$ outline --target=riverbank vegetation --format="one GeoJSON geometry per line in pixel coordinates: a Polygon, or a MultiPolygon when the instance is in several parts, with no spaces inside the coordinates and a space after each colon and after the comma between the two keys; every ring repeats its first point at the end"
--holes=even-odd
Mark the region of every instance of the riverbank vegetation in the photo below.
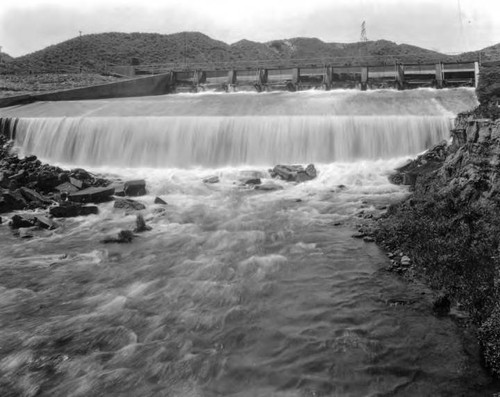
{"type": "Polygon", "coordinates": [[[500,110],[497,105],[500,92],[498,66],[482,70],[478,96],[481,102],[479,107],[458,117],[453,132],[453,143],[446,148],[446,156],[438,167],[425,168],[426,162],[420,158],[399,170],[399,174],[408,174],[392,180],[411,181],[412,194],[403,202],[390,208],[386,216],[380,220],[376,240],[389,251],[399,250],[408,254],[412,259],[411,273],[422,277],[434,288],[443,292],[460,307],[469,312],[471,323],[478,327],[478,335],[483,351],[485,363],[494,375],[500,376],[500,217],[500,110]]]}

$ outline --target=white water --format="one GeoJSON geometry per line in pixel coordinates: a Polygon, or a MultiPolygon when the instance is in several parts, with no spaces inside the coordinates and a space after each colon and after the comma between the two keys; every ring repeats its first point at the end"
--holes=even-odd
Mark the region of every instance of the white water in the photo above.
{"type": "Polygon", "coordinates": [[[355,215],[361,210],[368,212],[406,194],[406,189],[388,183],[387,174],[407,157],[447,138],[453,115],[475,103],[472,90],[419,90],[412,92],[349,92],[280,94],[182,95],[141,99],[37,104],[4,110],[0,117],[19,117],[15,141],[24,153],[35,153],[45,160],[124,178],[146,178],[149,194],[136,199],[148,205],[143,214],[152,230],[137,237],[131,245],[101,244],[103,237],[134,226],[135,216],[113,208],[111,203],[101,204],[99,215],[59,221],[60,228],[28,241],[11,236],[7,226],[0,226],[0,341],[0,379],[0,394],[55,396],[283,396],[481,396],[474,385],[484,379],[480,369],[470,367],[454,322],[431,315],[431,300],[424,291],[380,270],[388,260],[376,246],[350,237],[360,219],[355,215]],[[241,186],[241,179],[256,177],[271,181],[266,169],[278,162],[315,162],[319,173],[317,179],[297,185],[278,181],[284,190],[266,193],[241,186]],[[201,179],[216,174],[221,183],[206,186],[201,179]],[[157,194],[169,203],[166,207],[152,203],[157,194]]]}
{"type": "Polygon", "coordinates": [[[7,110],[5,116],[19,117],[16,132],[16,142],[25,154],[33,153],[53,162],[91,166],[111,166],[164,168],[181,167],[270,166],[277,163],[320,163],[347,162],[396,158],[415,154],[448,137],[454,115],[476,103],[473,91],[465,89],[440,91],[424,90],[398,92],[392,91],[361,93],[356,91],[255,94],[223,94],[183,95],[131,100],[68,102],[63,108],[54,103],[43,103],[7,110]]]}

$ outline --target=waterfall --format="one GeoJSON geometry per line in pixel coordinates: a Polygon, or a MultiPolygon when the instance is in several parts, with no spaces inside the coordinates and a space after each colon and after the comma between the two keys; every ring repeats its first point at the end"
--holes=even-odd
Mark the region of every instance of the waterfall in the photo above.
{"type": "Polygon", "coordinates": [[[43,158],[54,162],[96,166],[154,167],[158,168],[179,167],[215,167],[249,165],[272,165],[278,163],[304,163],[313,162],[324,163],[393,158],[417,153],[448,137],[453,120],[445,116],[302,116],[204,117],[93,117],[49,118],[19,118],[16,131],[16,143],[24,154],[34,153],[43,158]]]}
{"type": "Polygon", "coordinates": [[[405,91],[382,90],[373,92],[345,91],[258,94],[241,93],[229,94],[194,94],[153,97],[87,101],[43,102],[2,110],[0,117],[11,119],[9,124],[15,131],[15,141],[22,154],[35,154],[47,161],[84,166],[172,168],[215,167],[252,165],[259,166],[271,166],[278,163],[324,163],[387,159],[417,154],[448,137],[456,113],[472,108],[477,102],[473,89],[432,90],[425,89],[405,91]]]}

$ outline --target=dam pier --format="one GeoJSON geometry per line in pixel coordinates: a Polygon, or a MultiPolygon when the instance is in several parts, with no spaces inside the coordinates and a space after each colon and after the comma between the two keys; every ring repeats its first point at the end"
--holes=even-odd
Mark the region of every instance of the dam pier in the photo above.
{"type": "Polygon", "coordinates": [[[355,65],[321,64],[313,60],[282,65],[274,64],[268,65],[239,66],[232,64],[221,65],[201,64],[170,66],[145,65],[134,67],[117,66],[115,72],[129,78],[123,81],[47,93],[0,98],[0,108],[39,101],[58,101],[149,96],[188,92],[218,91],[227,92],[250,91],[264,92],[273,91],[298,91],[314,89],[324,90],[345,89],[357,89],[363,91],[374,89],[394,89],[403,90],[422,87],[442,88],[449,87],[476,87],[479,79],[479,61],[446,63],[442,62],[407,64],[396,62],[392,64],[355,65]]]}

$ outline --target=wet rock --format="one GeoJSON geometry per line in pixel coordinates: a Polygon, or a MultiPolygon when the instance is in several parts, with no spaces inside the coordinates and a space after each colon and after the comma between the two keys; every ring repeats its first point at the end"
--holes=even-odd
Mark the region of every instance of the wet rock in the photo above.
{"type": "Polygon", "coordinates": [[[12,217],[9,225],[12,229],[29,228],[35,226],[35,224],[34,219],[23,216],[17,214],[13,216],[12,217]]]}
{"type": "Polygon", "coordinates": [[[35,224],[39,227],[45,229],[52,230],[57,228],[57,226],[55,222],[54,222],[50,219],[44,216],[40,215],[36,215],[34,218],[35,224]]]}
{"type": "Polygon", "coordinates": [[[69,177],[69,183],[74,186],[79,190],[83,189],[84,186],[84,182],[83,181],[73,177],[69,177]]]}
{"type": "Polygon", "coordinates": [[[305,169],[302,165],[276,165],[270,172],[271,177],[275,178],[279,178],[286,181],[293,182],[304,182],[313,179],[317,176],[317,172],[313,164],[309,164],[305,169]]]}
{"type": "Polygon", "coordinates": [[[154,201],[154,205],[155,204],[167,205],[167,202],[166,202],[162,199],[159,197],[155,197],[154,201]]]}
{"type": "Polygon", "coordinates": [[[113,207],[119,209],[131,210],[136,211],[143,210],[147,207],[145,205],[141,203],[131,199],[125,198],[118,198],[117,200],[116,198],[113,207]]]}
{"type": "Polygon", "coordinates": [[[104,243],[131,243],[134,237],[133,232],[129,230],[121,230],[116,237],[112,237],[112,236],[107,237],[100,242],[104,243]]]}
{"type": "Polygon", "coordinates": [[[7,172],[0,172],[0,188],[7,188],[10,186],[10,182],[9,175],[7,172]]]}
{"type": "Polygon", "coordinates": [[[117,182],[119,183],[114,183],[108,186],[114,188],[115,192],[114,194],[115,196],[124,197],[125,195],[125,188],[124,183],[121,183],[117,182]]]}
{"type": "Polygon", "coordinates": [[[354,234],[350,236],[354,238],[358,238],[360,239],[365,237],[367,235],[363,232],[357,232],[355,233],[354,234]]]}
{"type": "Polygon", "coordinates": [[[55,187],[59,185],[60,183],[58,175],[60,173],[56,173],[48,171],[42,171],[42,172],[38,174],[36,181],[36,185],[39,190],[47,192],[52,191],[55,187]]]}
{"type": "Polygon", "coordinates": [[[203,183],[209,184],[213,184],[221,182],[218,176],[210,176],[208,177],[203,179],[203,183]]]}
{"type": "Polygon", "coordinates": [[[0,213],[9,212],[26,208],[27,204],[26,200],[24,198],[21,194],[19,190],[10,190],[2,189],[0,192],[0,213]]]}
{"type": "Polygon", "coordinates": [[[403,255],[401,258],[400,262],[402,266],[406,266],[404,267],[410,266],[411,262],[411,259],[407,256],[403,255]]]}
{"type": "Polygon", "coordinates": [[[25,239],[32,238],[34,237],[34,228],[32,227],[23,227],[18,229],[18,237],[25,239]]]}
{"type": "Polygon", "coordinates": [[[433,303],[433,311],[438,315],[447,315],[450,311],[451,304],[450,300],[448,296],[444,294],[439,294],[436,298],[433,303]]]}
{"type": "Polygon", "coordinates": [[[68,200],[75,202],[86,203],[98,203],[112,200],[111,197],[114,193],[114,188],[110,187],[90,187],[70,194],[69,193],[68,200]]]}
{"type": "Polygon", "coordinates": [[[79,191],[79,189],[68,181],[69,182],[65,182],[55,187],[55,191],[56,190],[62,193],[66,193],[69,194],[74,193],[79,191]]]}
{"type": "Polygon", "coordinates": [[[247,179],[242,181],[243,185],[261,185],[262,182],[260,178],[250,178],[252,179],[247,179]]]}
{"type": "Polygon", "coordinates": [[[131,181],[126,181],[124,184],[124,192],[126,196],[141,196],[146,195],[146,184],[145,180],[133,180],[131,181]]]}
{"type": "Polygon", "coordinates": [[[363,240],[366,242],[373,242],[376,240],[371,236],[366,236],[362,238],[364,239],[363,240]]]}
{"type": "Polygon", "coordinates": [[[263,184],[255,186],[255,190],[266,191],[273,191],[282,190],[284,189],[283,186],[270,182],[268,182],[263,184]]]}
{"type": "Polygon", "coordinates": [[[134,230],[134,232],[138,233],[146,231],[150,231],[152,229],[150,226],[146,225],[146,223],[143,216],[140,214],[138,214],[136,218],[136,227],[134,230]]]}
{"type": "Polygon", "coordinates": [[[87,180],[92,179],[92,176],[85,170],[81,168],[75,168],[77,169],[72,169],[70,172],[70,176],[75,178],[79,180],[87,180]]]}
{"type": "Polygon", "coordinates": [[[54,207],[50,208],[49,212],[52,216],[57,217],[61,217],[65,218],[70,217],[85,216],[93,214],[98,214],[98,206],[87,206],[79,204],[73,203],[67,203],[67,204],[54,207]]]}
{"type": "Polygon", "coordinates": [[[32,189],[30,189],[26,187],[22,187],[19,189],[22,196],[29,202],[33,202],[37,203],[37,205],[41,206],[51,204],[51,200],[32,189]]]}

